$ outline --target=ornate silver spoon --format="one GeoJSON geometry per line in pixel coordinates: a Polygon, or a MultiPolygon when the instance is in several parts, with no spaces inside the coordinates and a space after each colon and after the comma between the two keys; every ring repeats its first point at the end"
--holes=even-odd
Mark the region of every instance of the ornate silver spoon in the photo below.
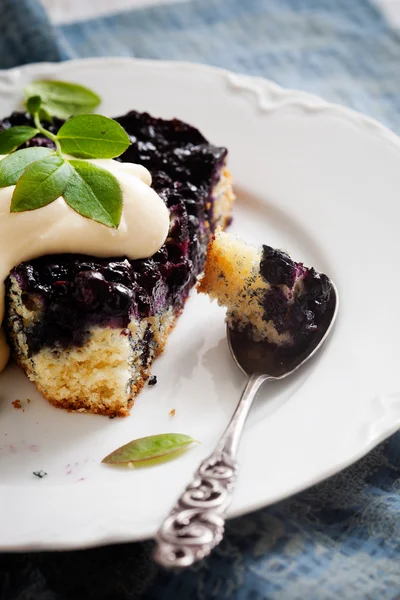
{"type": "Polygon", "coordinates": [[[157,544],[154,553],[155,560],[164,567],[187,567],[207,556],[223,537],[227,509],[231,502],[238,471],[238,464],[236,460],[237,451],[245,422],[256,393],[264,382],[283,379],[296,371],[312,357],[316,354],[330,333],[337,315],[339,302],[336,286],[331,282],[333,287],[329,304],[322,321],[306,347],[297,355],[279,353],[267,344],[253,341],[246,335],[227,328],[228,343],[234,360],[238,366],[249,378],[233,416],[213,453],[201,463],[192,480],[180,497],[160,528],[156,537],[157,544]]]}

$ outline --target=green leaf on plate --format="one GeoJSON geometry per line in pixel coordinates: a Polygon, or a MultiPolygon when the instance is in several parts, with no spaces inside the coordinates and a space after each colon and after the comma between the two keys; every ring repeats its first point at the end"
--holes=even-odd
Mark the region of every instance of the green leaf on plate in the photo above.
{"type": "Polygon", "coordinates": [[[0,154],[8,154],[12,152],[21,145],[34,137],[38,132],[38,130],[32,127],[26,126],[15,126],[0,132],[0,154]]]}
{"type": "Polygon", "coordinates": [[[39,95],[35,95],[28,98],[26,102],[26,107],[29,113],[33,116],[38,112],[41,106],[42,101],[40,96],[39,95]]]}
{"type": "Polygon", "coordinates": [[[93,220],[109,227],[117,228],[120,222],[122,212],[123,200],[122,190],[117,180],[110,172],[91,163],[78,160],[71,160],[70,163],[74,170],[63,195],[66,202],[77,212],[83,216],[93,220]]]}
{"type": "Polygon", "coordinates": [[[100,104],[100,97],[92,91],[85,87],[80,85],[62,81],[42,80],[38,80],[27,85],[24,89],[24,93],[26,100],[33,96],[40,96],[42,101],[42,106],[52,115],[64,119],[66,119],[73,115],[91,112],[100,104]]]}
{"type": "Polygon", "coordinates": [[[46,156],[54,154],[54,151],[48,148],[40,147],[34,147],[30,148],[19,150],[7,156],[0,161],[0,188],[15,185],[25,170],[27,166],[45,157],[46,156]]]}
{"type": "Polygon", "coordinates": [[[60,143],[63,152],[79,158],[106,158],[110,159],[118,156],[124,152],[130,144],[129,137],[121,125],[112,119],[99,115],[81,115],[73,117],[63,124],[57,134],[57,138],[60,143]]]}
{"type": "Polygon", "coordinates": [[[72,172],[71,166],[61,157],[53,154],[35,162],[28,166],[17,182],[12,198],[11,205],[11,212],[19,212],[41,208],[51,203],[64,193],[72,172]]]}
{"type": "Polygon", "coordinates": [[[132,441],[116,450],[104,458],[102,462],[108,464],[123,464],[128,466],[143,463],[148,461],[152,461],[163,458],[166,460],[173,458],[196,441],[189,436],[183,434],[171,433],[166,433],[140,438],[132,441]]]}

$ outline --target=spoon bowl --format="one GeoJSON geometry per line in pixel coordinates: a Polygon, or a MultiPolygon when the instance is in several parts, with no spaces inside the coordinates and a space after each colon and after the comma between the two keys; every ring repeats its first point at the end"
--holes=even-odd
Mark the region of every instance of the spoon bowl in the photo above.
{"type": "Polygon", "coordinates": [[[339,305],[338,293],[335,284],[331,281],[332,287],[328,305],[317,329],[300,351],[295,353],[291,350],[281,350],[266,342],[256,342],[245,333],[227,327],[227,338],[230,351],[235,362],[242,372],[249,377],[253,375],[263,375],[275,379],[282,379],[293,373],[314,356],[330,334],[337,316],[339,305]]]}

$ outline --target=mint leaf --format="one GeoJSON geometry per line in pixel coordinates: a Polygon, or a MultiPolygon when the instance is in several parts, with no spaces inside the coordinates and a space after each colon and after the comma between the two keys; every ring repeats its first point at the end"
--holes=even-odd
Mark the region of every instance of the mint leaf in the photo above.
{"type": "Polygon", "coordinates": [[[104,169],[87,162],[76,160],[71,160],[70,163],[74,169],[70,180],[67,187],[64,192],[64,199],[75,211],[84,216],[109,227],[117,228],[120,222],[122,211],[123,200],[122,191],[117,180],[111,173],[104,169]]]}
{"type": "Polygon", "coordinates": [[[52,155],[44,158],[28,166],[23,174],[18,181],[13,194],[11,204],[10,212],[20,212],[28,210],[34,210],[43,207],[52,202],[62,195],[67,185],[71,175],[72,170],[70,165],[62,158],[56,155],[52,155]]]}
{"type": "Polygon", "coordinates": [[[9,154],[21,145],[27,141],[33,138],[38,132],[38,130],[32,127],[26,126],[15,126],[0,132],[0,154],[9,154]]]}
{"type": "Polygon", "coordinates": [[[33,147],[30,148],[19,150],[2,159],[0,162],[0,188],[10,186],[16,184],[28,165],[54,153],[51,149],[42,147],[33,147]]]}
{"type": "Polygon", "coordinates": [[[124,152],[130,144],[129,137],[123,128],[116,121],[100,115],[82,115],[73,117],[63,124],[57,134],[57,138],[60,143],[63,152],[79,158],[115,158],[124,152]]]}
{"type": "Polygon", "coordinates": [[[42,101],[42,105],[48,112],[54,116],[65,119],[73,115],[85,113],[93,111],[100,103],[100,97],[89,89],[80,85],[62,81],[38,80],[27,85],[24,89],[24,93],[26,100],[33,96],[40,96],[42,101]]]}
{"type": "Polygon", "coordinates": [[[26,103],[26,107],[29,113],[33,116],[38,112],[41,106],[41,97],[38,95],[34,96],[32,96],[27,99],[26,103]]]}
{"type": "Polygon", "coordinates": [[[102,462],[108,464],[120,464],[141,463],[164,457],[172,458],[190,445],[197,441],[189,436],[182,434],[170,433],[166,433],[140,438],[132,441],[116,450],[104,458],[102,462]]]}

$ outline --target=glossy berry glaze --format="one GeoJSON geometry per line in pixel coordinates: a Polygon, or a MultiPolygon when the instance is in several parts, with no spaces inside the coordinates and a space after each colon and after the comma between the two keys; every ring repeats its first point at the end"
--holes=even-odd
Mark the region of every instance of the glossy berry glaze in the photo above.
{"type": "MultiPolygon", "coordinates": [[[[169,235],[165,244],[151,259],[131,261],[121,256],[101,259],[80,255],[58,255],[42,257],[16,266],[11,272],[24,292],[22,298],[28,309],[40,305],[39,317],[26,333],[30,354],[34,354],[45,346],[60,349],[84,344],[90,328],[94,325],[125,328],[133,316],[140,318],[161,313],[172,306],[176,314],[180,311],[197,276],[203,268],[207,244],[214,229],[212,187],[217,182],[227,153],[226,149],[210,145],[198,130],[180,121],[155,119],[146,113],[133,111],[117,119],[129,134],[132,144],[119,160],[142,164],[151,172],[154,188],[169,208],[171,220],[169,235]]],[[[18,125],[32,125],[31,117],[23,113],[15,113],[0,123],[2,128],[18,125]]],[[[40,145],[52,146],[51,141],[38,135],[25,146],[40,145]]],[[[61,126],[62,121],[57,120],[48,128],[55,132],[61,126]]]]}
{"type": "Polygon", "coordinates": [[[332,285],[329,279],[326,275],[317,272],[312,268],[308,269],[301,264],[293,261],[288,254],[265,245],[262,248],[260,264],[260,276],[271,286],[263,299],[264,316],[265,320],[272,320],[278,333],[289,332],[296,346],[307,339],[317,328],[327,308],[331,297],[332,285]],[[282,289],[282,285],[289,287],[289,299],[282,289]]]}

